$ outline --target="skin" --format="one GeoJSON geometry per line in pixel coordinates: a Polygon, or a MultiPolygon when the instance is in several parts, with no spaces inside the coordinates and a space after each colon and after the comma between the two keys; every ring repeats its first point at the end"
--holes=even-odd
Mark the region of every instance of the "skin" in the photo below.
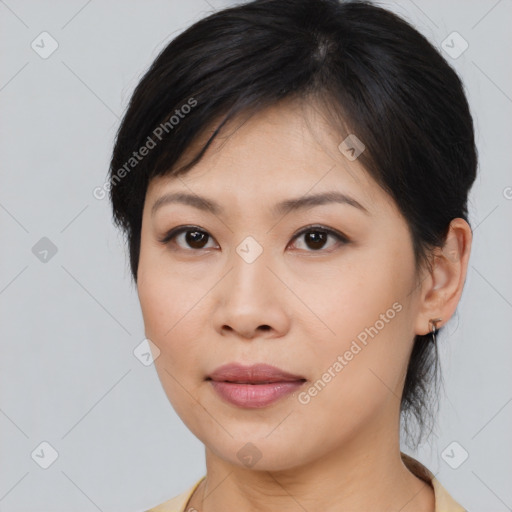
{"type": "Polygon", "coordinates": [[[155,177],[148,187],[143,213],[138,289],[147,338],[154,342],[155,365],[166,395],[185,424],[205,445],[207,476],[189,501],[188,508],[206,512],[226,510],[261,511],[374,511],[431,512],[435,509],[433,489],[410,472],[401,461],[399,439],[399,408],[407,364],[415,335],[430,333],[429,319],[441,318],[438,328],[452,316],[462,293],[471,245],[471,229],[463,219],[452,220],[445,248],[434,251],[431,270],[416,271],[410,230],[392,200],[366,172],[358,160],[350,161],[337,149],[341,138],[315,108],[284,102],[233,126],[211,146],[202,161],[181,177],[155,177]],[[271,364],[308,379],[303,389],[311,387],[366,328],[373,325],[397,302],[402,308],[367,343],[307,404],[299,401],[297,391],[262,409],[243,409],[222,401],[205,379],[216,367],[229,362],[271,364]],[[335,190],[349,195],[366,208],[368,213],[348,204],[331,203],[273,216],[271,207],[282,200],[335,190]],[[181,203],[165,204],[152,215],[152,204],[167,192],[185,192],[215,200],[224,208],[216,215],[181,203]],[[311,242],[311,234],[294,237],[301,229],[312,224],[340,231],[350,240],[346,244],[329,235],[324,244],[311,242]],[[210,235],[191,246],[182,234],[165,244],[160,241],[170,229],[183,225],[193,225],[210,235]],[[252,236],[264,250],[256,260],[249,264],[235,250],[247,236],[252,236]],[[250,441],[262,457],[249,468],[236,455],[250,441]]]}

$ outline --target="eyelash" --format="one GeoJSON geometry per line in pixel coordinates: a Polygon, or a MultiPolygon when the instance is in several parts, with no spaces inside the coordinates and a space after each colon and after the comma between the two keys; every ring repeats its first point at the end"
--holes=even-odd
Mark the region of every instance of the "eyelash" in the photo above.
{"type": "MultiPolygon", "coordinates": [[[[332,229],[319,225],[312,225],[306,227],[293,236],[292,241],[296,240],[303,235],[311,232],[318,233],[322,233],[333,236],[338,242],[344,245],[350,242],[349,238],[342,233],[332,229]]],[[[214,238],[206,231],[196,226],[180,226],[172,229],[163,236],[159,241],[162,245],[168,245],[179,235],[183,233],[196,231],[204,234],[208,236],[209,240],[214,238]]],[[[316,253],[327,252],[331,252],[332,250],[317,249],[319,250],[306,250],[306,252],[316,253]]],[[[194,253],[203,250],[191,248],[182,250],[194,253]]],[[[180,246],[178,250],[182,249],[180,246]]]]}

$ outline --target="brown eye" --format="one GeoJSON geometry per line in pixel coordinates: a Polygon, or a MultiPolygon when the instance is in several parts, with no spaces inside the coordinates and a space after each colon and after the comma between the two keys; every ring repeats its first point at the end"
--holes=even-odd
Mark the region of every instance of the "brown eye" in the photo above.
{"type": "Polygon", "coordinates": [[[308,247],[314,249],[322,249],[325,244],[327,240],[329,235],[324,232],[317,231],[313,231],[305,234],[305,242],[308,247]]]}
{"type": "MultiPolygon", "coordinates": [[[[318,252],[325,248],[325,247],[330,237],[335,242],[330,244],[330,247],[334,247],[338,244],[348,243],[348,238],[342,234],[328,228],[318,227],[310,227],[303,230],[295,236],[294,240],[298,240],[302,239],[304,241],[303,246],[298,248],[300,249],[305,247],[305,250],[309,252],[318,252]]],[[[297,243],[294,244],[296,247],[297,243]]]]}
{"type": "Polygon", "coordinates": [[[191,247],[197,249],[204,248],[208,240],[209,235],[204,232],[200,231],[184,231],[185,237],[185,242],[191,247]]]}
{"type": "Polygon", "coordinates": [[[159,241],[165,245],[172,243],[174,245],[178,246],[179,249],[188,250],[199,250],[207,248],[206,244],[213,238],[206,232],[195,227],[183,227],[179,228],[176,228],[167,233],[164,238],[159,241]]]}

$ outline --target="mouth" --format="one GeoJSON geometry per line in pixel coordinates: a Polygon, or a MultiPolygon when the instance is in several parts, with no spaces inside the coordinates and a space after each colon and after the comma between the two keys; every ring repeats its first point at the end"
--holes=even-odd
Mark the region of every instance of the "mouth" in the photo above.
{"type": "Polygon", "coordinates": [[[217,368],[205,379],[220,382],[226,382],[244,384],[270,384],[280,382],[286,382],[307,381],[302,375],[296,375],[281,369],[277,367],[265,364],[255,364],[250,366],[246,366],[236,363],[230,363],[217,368]]]}
{"type": "Polygon", "coordinates": [[[210,382],[217,395],[225,401],[238,407],[247,408],[263,408],[299,389],[307,380],[302,376],[292,374],[276,367],[264,364],[245,366],[236,363],[232,363],[218,368],[208,376],[205,380],[210,382]]]}

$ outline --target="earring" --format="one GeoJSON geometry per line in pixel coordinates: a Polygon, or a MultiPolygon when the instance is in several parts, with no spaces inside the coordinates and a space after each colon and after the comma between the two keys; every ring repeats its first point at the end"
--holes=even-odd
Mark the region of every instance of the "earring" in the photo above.
{"type": "Polygon", "coordinates": [[[436,344],[436,335],[438,332],[437,323],[441,322],[442,319],[438,318],[434,318],[436,319],[430,319],[429,322],[433,326],[431,332],[430,331],[432,342],[432,343],[436,344]]]}

